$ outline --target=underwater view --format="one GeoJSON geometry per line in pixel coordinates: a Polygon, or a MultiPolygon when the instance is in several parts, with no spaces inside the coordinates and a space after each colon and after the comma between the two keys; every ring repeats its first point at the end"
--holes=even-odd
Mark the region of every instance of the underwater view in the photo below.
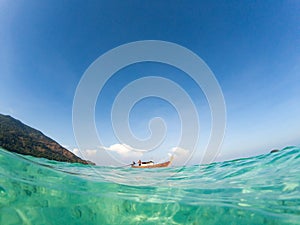
{"type": "Polygon", "coordinates": [[[296,147],[287,147],[278,152],[261,155],[254,157],[204,165],[150,169],[135,169],[127,167],[105,167],[58,162],[45,159],[19,155],[0,148],[0,224],[282,224],[300,224],[300,149],[296,147]]]}

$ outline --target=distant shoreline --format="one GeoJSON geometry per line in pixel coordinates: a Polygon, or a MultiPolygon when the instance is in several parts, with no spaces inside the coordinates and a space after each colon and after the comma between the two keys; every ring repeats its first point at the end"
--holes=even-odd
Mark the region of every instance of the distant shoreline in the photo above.
{"type": "Polygon", "coordinates": [[[95,165],[92,161],[84,160],[74,154],[65,148],[55,141],[48,137],[38,130],[24,124],[20,121],[8,115],[4,115],[0,114],[0,146],[8,151],[17,153],[25,155],[29,155],[40,158],[44,158],[63,162],[76,163],[88,164],[95,165]]]}

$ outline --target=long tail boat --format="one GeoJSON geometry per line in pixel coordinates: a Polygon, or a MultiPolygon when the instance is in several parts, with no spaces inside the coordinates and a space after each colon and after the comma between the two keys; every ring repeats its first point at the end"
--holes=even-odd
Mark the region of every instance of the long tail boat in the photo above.
{"type": "Polygon", "coordinates": [[[153,161],[143,162],[140,160],[139,159],[138,163],[133,162],[131,165],[132,168],[158,168],[167,167],[172,163],[173,157],[171,157],[171,159],[169,161],[161,163],[154,163],[153,161]]]}

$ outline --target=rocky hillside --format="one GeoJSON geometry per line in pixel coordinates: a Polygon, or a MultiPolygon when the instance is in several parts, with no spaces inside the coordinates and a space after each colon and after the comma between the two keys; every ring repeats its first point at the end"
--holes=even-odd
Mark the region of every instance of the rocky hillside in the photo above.
{"type": "Polygon", "coordinates": [[[0,114],[0,147],[12,152],[15,152],[20,154],[29,155],[37,157],[41,157],[46,158],[52,160],[75,163],[91,164],[91,162],[82,159],[78,157],[71,152],[66,149],[53,140],[46,136],[41,132],[26,125],[10,116],[0,114]]]}

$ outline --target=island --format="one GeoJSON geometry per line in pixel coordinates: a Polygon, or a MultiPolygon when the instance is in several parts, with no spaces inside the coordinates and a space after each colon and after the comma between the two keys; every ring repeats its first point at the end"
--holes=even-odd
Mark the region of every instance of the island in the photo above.
{"type": "Polygon", "coordinates": [[[75,163],[90,164],[94,165],[94,163],[87,160],[82,159],[63,147],[55,141],[45,135],[41,132],[31,127],[24,124],[20,121],[8,115],[4,115],[0,114],[0,147],[6,150],[20,154],[26,155],[30,155],[36,157],[65,162],[75,163]]]}

